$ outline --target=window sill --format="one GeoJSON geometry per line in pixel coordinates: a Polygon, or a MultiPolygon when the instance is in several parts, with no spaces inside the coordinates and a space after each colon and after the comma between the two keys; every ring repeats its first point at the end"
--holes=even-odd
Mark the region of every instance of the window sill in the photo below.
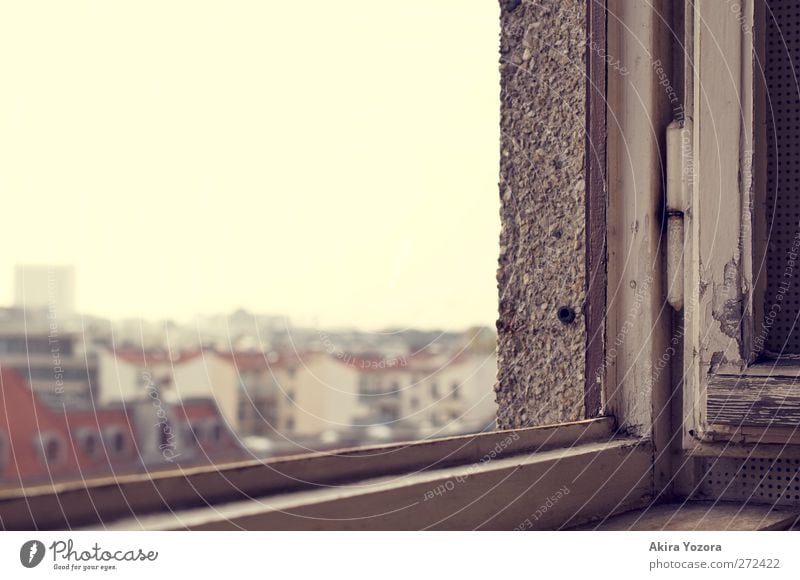
{"type": "Polygon", "coordinates": [[[266,463],[256,462],[40,487],[0,493],[0,520],[4,529],[55,529],[82,526],[123,529],[513,529],[528,521],[531,529],[549,529],[571,525],[644,504],[651,495],[651,449],[645,440],[615,437],[613,418],[604,418],[566,424],[379,447],[371,447],[289,458],[266,463]],[[559,508],[531,518],[564,485],[570,489],[559,502],[559,508]]]}
{"type": "Polygon", "coordinates": [[[644,497],[649,497],[649,450],[635,440],[623,439],[581,445],[495,460],[491,462],[426,471],[402,477],[386,476],[337,487],[253,499],[191,510],[165,513],[143,518],[130,518],[102,528],[113,530],[320,530],[523,529],[557,529],[571,522],[583,522],[639,504],[644,497]]]}

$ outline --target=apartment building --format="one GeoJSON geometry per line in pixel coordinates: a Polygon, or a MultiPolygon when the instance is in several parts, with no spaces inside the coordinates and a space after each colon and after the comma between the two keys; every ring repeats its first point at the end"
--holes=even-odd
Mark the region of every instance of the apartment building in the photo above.
{"type": "Polygon", "coordinates": [[[32,390],[20,373],[12,369],[3,369],[0,373],[0,385],[3,395],[0,399],[0,485],[16,485],[70,479],[80,480],[98,475],[137,473],[144,469],[153,470],[237,460],[247,456],[231,432],[226,428],[213,402],[207,399],[194,399],[171,405],[154,398],[96,406],[54,408],[43,403],[36,391],[32,390]]]}
{"type": "Polygon", "coordinates": [[[366,412],[361,419],[363,423],[383,424],[407,436],[424,436],[428,434],[471,432],[493,426],[496,409],[493,388],[496,371],[496,354],[462,350],[457,352],[432,354],[425,351],[405,358],[388,360],[359,360],[354,363],[360,370],[360,391],[366,412]]]}
{"type": "Polygon", "coordinates": [[[463,349],[456,352],[431,353],[427,351],[397,358],[367,357],[325,352],[285,353],[195,351],[172,356],[161,351],[111,351],[106,349],[99,355],[102,391],[99,398],[104,404],[145,399],[155,389],[164,400],[179,402],[198,398],[214,401],[226,426],[242,438],[258,437],[310,445],[356,440],[409,438],[434,433],[464,432],[481,430],[491,425],[496,410],[492,388],[495,378],[496,358],[494,354],[463,349]]]}
{"type": "Polygon", "coordinates": [[[161,350],[148,351],[123,349],[113,350],[105,348],[100,353],[100,381],[102,385],[100,400],[104,403],[141,400],[147,398],[149,392],[157,390],[161,398],[176,402],[197,399],[208,399],[215,404],[227,428],[242,436],[272,436],[276,430],[285,429],[292,430],[291,419],[280,419],[278,411],[293,392],[295,369],[300,362],[290,363],[288,358],[256,352],[223,353],[211,349],[195,350],[174,356],[161,350]]]}
{"type": "Polygon", "coordinates": [[[231,420],[242,437],[271,437],[285,427],[280,422],[282,402],[281,393],[288,388],[288,382],[293,376],[293,372],[289,370],[286,360],[278,361],[277,356],[259,352],[217,353],[211,352],[209,357],[214,359],[213,366],[220,369],[219,375],[225,374],[225,378],[216,384],[216,390],[221,393],[219,396],[231,399],[231,420]]]}
{"type": "Polygon", "coordinates": [[[170,371],[171,363],[169,356],[162,351],[153,351],[138,349],[120,349],[116,350],[106,347],[99,347],[96,351],[98,362],[98,376],[101,387],[97,393],[97,399],[101,405],[116,403],[126,401],[131,402],[142,398],[147,395],[147,387],[152,385],[161,389],[172,380],[170,371]]]}
{"type": "Polygon", "coordinates": [[[51,330],[39,329],[23,332],[12,330],[0,330],[0,366],[4,369],[14,369],[24,378],[44,403],[55,405],[79,406],[92,399],[98,384],[98,361],[95,354],[81,350],[79,338],[76,334],[60,332],[56,325],[51,330]]]}
{"type": "MultiPolygon", "coordinates": [[[[358,392],[359,372],[326,353],[285,353],[238,352],[234,353],[208,353],[205,359],[214,359],[213,366],[225,369],[217,375],[219,380],[212,385],[217,399],[235,399],[236,417],[232,422],[241,436],[259,436],[295,439],[338,439],[341,434],[349,431],[363,410],[358,392]]],[[[176,377],[183,371],[176,366],[176,377]]]]}
{"type": "Polygon", "coordinates": [[[305,353],[289,372],[293,374],[287,381],[287,389],[282,392],[283,401],[282,426],[286,432],[302,436],[323,436],[331,439],[350,434],[354,425],[359,425],[359,418],[365,414],[365,402],[360,395],[360,381],[361,371],[350,364],[344,359],[325,352],[305,353]]]}

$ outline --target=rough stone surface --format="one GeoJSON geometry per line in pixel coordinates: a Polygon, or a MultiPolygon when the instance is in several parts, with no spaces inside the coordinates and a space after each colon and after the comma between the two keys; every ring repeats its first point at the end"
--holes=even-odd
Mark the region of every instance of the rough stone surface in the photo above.
{"type": "Polygon", "coordinates": [[[502,230],[498,276],[499,300],[498,336],[499,372],[497,385],[498,425],[502,428],[530,426],[582,418],[586,330],[582,308],[585,292],[585,187],[584,183],[586,0],[524,0],[520,3],[501,0],[501,164],[500,187],[502,230]],[[577,315],[574,321],[566,325],[557,318],[557,310],[562,304],[573,308],[577,315]]]}

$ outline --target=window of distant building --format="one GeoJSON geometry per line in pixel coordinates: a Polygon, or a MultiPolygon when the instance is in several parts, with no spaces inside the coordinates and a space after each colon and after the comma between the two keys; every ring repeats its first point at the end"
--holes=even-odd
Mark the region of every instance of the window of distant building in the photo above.
{"type": "Polygon", "coordinates": [[[39,449],[43,462],[49,467],[53,467],[57,466],[63,462],[65,458],[64,444],[61,436],[56,433],[42,433],[38,439],[39,449]]]}
{"type": "Polygon", "coordinates": [[[415,410],[416,409],[419,407],[419,402],[418,398],[414,397],[410,399],[410,405],[411,409],[415,410]]]}
{"type": "Polygon", "coordinates": [[[75,435],[75,439],[80,449],[86,454],[91,457],[97,457],[102,450],[100,441],[99,434],[94,431],[87,429],[79,429],[75,435]]]}
{"type": "Polygon", "coordinates": [[[127,452],[128,444],[128,440],[124,432],[118,427],[113,427],[106,430],[105,433],[106,444],[111,453],[115,455],[120,455],[127,452]]]}
{"type": "MultiPolygon", "coordinates": [[[[31,381],[53,380],[53,368],[49,365],[37,366],[27,365],[23,373],[31,381]]],[[[62,381],[68,381],[75,382],[88,380],[87,371],[86,367],[77,367],[75,368],[63,368],[60,373],[62,381]]]]}
{"type": "Polygon", "coordinates": [[[48,463],[58,463],[61,453],[61,443],[58,439],[54,438],[47,441],[44,446],[45,454],[48,463]]]}
{"type": "Polygon", "coordinates": [[[438,398],[439,396],[438,383],[434,382],[430,384],[431,396],[434,398],[438,398]]]}
{"type": "Polygon", "coordinates": [[[223,433],[222,426],[218,421],[212,420],[207,420],[199,423],[191,424],[186,427],[185,432],[190,444],[202,445],[207,444],[216,444],[222,440],[223,433]]]}
{"type": "Polygon", "coordinates": [[[451,386],[451,397],[454,399],[459,399],[461,395],[460,392],[460,384],[457,382],[453,382],[451,386]]]}
{"type": "Polygon", "coordinates": [[[217,422],[212,424],[210,431],[211,435],[211,440],[216,443],[221,442],[222,438],[223,431],[222,430],[222,426],[217,422]]]}
{"type": "Polygon", "coordinates": [[[293,417],[290,417],[286,419],[285,425],[285,429],[288,431],[293,431],[295,426],[295,422],[293,417]]]}
{"type": "Polygon", "coordinates": [[[91,456],[96,455],[98,446],[97,438],[92,434],[87,434],[84,441],[84,448],[87,454],[91,456]]]}
{"type": "Polygon", "coordinates": [[[125,452],[127,448],[127,439],[122,432],[115,434],[112,440],[112,444],[114,451],[121,454],[125,452]]]}
{"type": "Polygon", "coordinates": [[[0,432],[0,476],[2,476],[9,461],[9,451],[8,438],[5,432],[0,432]]]}

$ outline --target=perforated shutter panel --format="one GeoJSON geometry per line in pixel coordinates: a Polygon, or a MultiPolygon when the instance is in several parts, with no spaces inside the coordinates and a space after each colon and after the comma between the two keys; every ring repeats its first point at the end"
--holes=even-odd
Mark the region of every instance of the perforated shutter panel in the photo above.
{"type": "Polygon", "coordinates": [[[767,329],[764,354],[771,357],[800,355],[800,269],[800,166],[800,69],[800,4],[799,0],[768,0],[767,7],[764,74],[766,78],[767,96],[767,221],[769,240],[767,251],[767,286],[765,298],[765,328],[767,329]]]}
{"type": "Polygon", "coordinates": [[[800,506],[800,459],[780,458],[709,458],[704,460],[704,476],[697,493],[699,499],[707,499],[790,506],[800,506]]]}

